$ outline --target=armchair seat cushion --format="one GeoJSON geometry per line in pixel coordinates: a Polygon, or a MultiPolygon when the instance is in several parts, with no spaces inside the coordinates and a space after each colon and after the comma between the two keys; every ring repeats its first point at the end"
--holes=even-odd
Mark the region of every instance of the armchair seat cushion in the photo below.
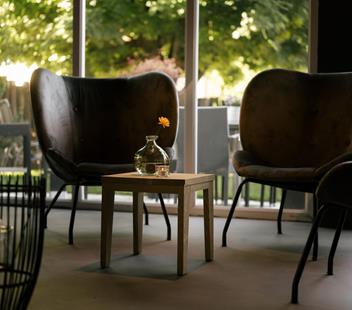
{"type": "Polygon", "coordinates": [[[282,183],[317,183],[325,173],[337,164],[348,160],[352,160],[352,153],[346,153],[333,159],[320,167],[278,167],[269,165],[257,159],[249,152],[241,150],[236,152],[233,159],[233,164],[236,171],[240,176],[260,180],[264,180],[282,183]]]}
{"type": "Polygon", "coordinates": [[[99,177],[103,175],[113,174],[118,173],[122,173],[135,171],[134,164],[116,164],[94,163],[90,162],[88,163],[85,162],[77,164],[77,168],[78,174],[82,176],[83,178],[89,176],[93,177],[95,176],[99,177]]]}
{"type": "MultiPolygon", "coordinates": [[[[100,184],[101,180],[101,176],[106,175],[118,173],[132,172],[135,171],[134,163],[117,164],[97,162],[84,162],[76,163],[69,159],[65,158],[61,152],[54,148],[50,148],[47,154],[49,162],[56,169],[58,176],[64,175],[61,177],[74,182],[78,179],[89,180],[89,183],[100,184]],[[60,161],[60,165],[56,164],[60,161]]],[[[165,147],[164,149],[167,153],[170,159],[172,165],[174,160],[175,154],[175,150],[171,147],[165,147]]]]}
{"type": "Polygon", "coordinates": [[[249,153],[245,151],[237,151],[234,155],[233,165],[236,171],[239,175],[244,177],[262,180],[277,182],[311,182],[316,180],[316,169],[313,167],[297,167],[293,168],[269,166],[264,163],[257,160],[249,153]]]}

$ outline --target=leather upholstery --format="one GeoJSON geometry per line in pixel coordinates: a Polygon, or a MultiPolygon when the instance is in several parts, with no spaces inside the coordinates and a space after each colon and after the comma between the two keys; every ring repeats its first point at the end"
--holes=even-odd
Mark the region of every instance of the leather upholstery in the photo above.
{"type": "Polygon", "coordinates": [[[32,76],[30,86],[34,118],[39,142],[44,155],[53,171],[61,178],[67,182],[73,182],[79,178],[99,182],[101,175],[135,170],[133,164],[134,153],[145,144],[145,136],[149,134],[159,134],[158,145],[168,149],[169,155],[176,136],[178,117],[178,100],[177,93],[174,83],[167,75],[157,72],[153,72],[127,78],[82,78],[56,75],[45,69],[37,69],[32,76]],[[157,124],[159,116],[166,116],[170,121],[170,127],[164,128],[157,124]]]}
{"type": "Polygon", "coordinates": [[[341,206],[352,210],[352,197],[351,193],[352,183],[352,161],[348,161],[337,165],[330,170],[328,172],[321,180],[318,187],[317,186],[316,194],[319,200],[330,206],[341,206]]]}
{"type": "Polygon", "coordinates": [[[294,182],[317,183],[322,176],[332,167],[341,161],[352,160],[352,73],[320,74],[308,74],[294,71],[278,69],[271,69],[263,72],[254,77],[247,87],[243,97],[240,115],[240,133],[243,150],[235,154],[233,160],[234,168],[240,176],[282,182],[294,182]]]}

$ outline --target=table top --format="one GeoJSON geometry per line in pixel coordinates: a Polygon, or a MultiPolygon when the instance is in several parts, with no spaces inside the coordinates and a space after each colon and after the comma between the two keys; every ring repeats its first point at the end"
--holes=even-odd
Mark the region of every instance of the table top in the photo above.
{"type": "Polygon", "coordinates": [[[167,177],[140,175],[136,172],[129,172],[127,173],[123,173],[103,176],[102,179],[103,183],[122,184],[133,184],[140,185],[144,184],[153,185],[177,185],[179,186],[192,185],[212,181],[214,180],[214,174],[205,174],[201,173],[197,174],[181,173],[170,173],[167,177]]]}

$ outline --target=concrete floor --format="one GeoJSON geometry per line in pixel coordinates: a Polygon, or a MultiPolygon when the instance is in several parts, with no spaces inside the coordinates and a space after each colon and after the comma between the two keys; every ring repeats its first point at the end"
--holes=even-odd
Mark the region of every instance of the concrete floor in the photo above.
{"type": "Polygon", "coordinates": [[[192,217],[190,221],[189,252],[189,273],[182,277],[176,277],[176,217],[170,216],[173,230],[172,241],[165,241],[166,233],[165,224],[161,215],[150,215],[150,226],[144,226],[143,243],[143,254],[132,257],[132,217],[130,213],[115,213],[112,251],[113,257],[110,270],[99,269],[100,225],[100,211],[78,211],[75,228],[75,246],[67,245],[67,232],[70,212],[66,210],[53,210],[49,216],[42,267],[37,285],[29,307],[30,310],[81,309],[144,309],[257,309],[261,310],[290,309],[352,309],[352,254],[351,231],[343,232],[335,260],[335,276],[326,276],[326,263],[333,232],[328,229],[320,229],[320,254],[318,262],[308,262],[300,286],[300,305],[289,304],[292,279],[311,224],[287,222],[283,222],[284,235],[276,235],[276,222],[238,219],[233,220],[230,227],[227,248],[221,247],[221,234],[225,219],[215,217],[215,260],[210,263],[203,262],[203,229],[201,217],[192,217]]]}

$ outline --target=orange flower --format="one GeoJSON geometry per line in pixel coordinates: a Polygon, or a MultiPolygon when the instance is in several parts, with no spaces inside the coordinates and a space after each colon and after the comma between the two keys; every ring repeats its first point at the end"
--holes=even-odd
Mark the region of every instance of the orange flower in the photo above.
{"type": "Polygon", "coordinates": [[[170,126],[170,122],[168,118],[162,116],[157,119],[159,120],[158,124],[163,126],[163,128],[168,127],[170,126]]]}

